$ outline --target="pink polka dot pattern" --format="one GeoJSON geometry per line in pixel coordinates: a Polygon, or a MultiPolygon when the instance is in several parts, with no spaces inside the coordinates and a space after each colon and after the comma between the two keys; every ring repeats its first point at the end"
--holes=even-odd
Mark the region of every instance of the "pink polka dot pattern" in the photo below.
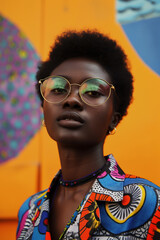
{"type": "Polygon", "coordinates": [[[19,29],[10,22],[7,19],[0,15],[0,163],[4,162],[18,155],[18,154],[25,146],[34,135],[40,127],[41,123],[41,118],[40,101],[35,91],[35,73],[37,68],[37,64],[40,60],[34,49],[26,38],[19,29]]]}

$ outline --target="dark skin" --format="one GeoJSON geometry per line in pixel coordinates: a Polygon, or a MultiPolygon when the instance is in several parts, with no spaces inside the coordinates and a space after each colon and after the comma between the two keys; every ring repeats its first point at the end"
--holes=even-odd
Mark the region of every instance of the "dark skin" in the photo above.
{"type": "MultiPolygon", "coordinates": [[[[72,90],[67,99],[58,104],[54,104],[44,101],[43,106],[46,128],[51,138],[57,142],[60,159],[63,178],[65,180],[72,180],[81,178],[95,171],[103,166],[105,162],[103,155],[103,144],[108,131],[112,131],[117,124],[119,119],[119,114],[114,111],[113,104],[113,93],[110,97],[107,102],[97,107],[93,107],[86,104],[82,101],[78,93],[78,86],[72,86],[72,90]],[[82,123],[78,123],[73,120],[66,119],[62,121],[57,120],[64,112],[68,114],[69,113],[78,114],[84,122],[82,123]]],[[[51,211],[49,221],[52,240],[57,240],[63,232],[66,225],[92,185],[94,180],[92,180],[80,186],[72,187],[67,187],[59,186],[54,199],[54,204],[51,211]]],[[[100,64],[94,61],[82,58],[73,58],[65,61],[53,70],[52,75],[60,75],[65,77],[72,83],[76,83],[81,84],[86,78],[99,77],[111,83],[110,77],[100,64]]]]}

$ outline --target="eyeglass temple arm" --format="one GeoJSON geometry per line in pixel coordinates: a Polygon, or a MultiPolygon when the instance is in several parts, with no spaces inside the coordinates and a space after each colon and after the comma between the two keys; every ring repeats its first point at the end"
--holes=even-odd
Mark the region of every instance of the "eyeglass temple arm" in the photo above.
{"type": "Polygon", "coordinates": [[[111,84],[111,89],[115,90],[115,87],[112,85],[111,84]]]}

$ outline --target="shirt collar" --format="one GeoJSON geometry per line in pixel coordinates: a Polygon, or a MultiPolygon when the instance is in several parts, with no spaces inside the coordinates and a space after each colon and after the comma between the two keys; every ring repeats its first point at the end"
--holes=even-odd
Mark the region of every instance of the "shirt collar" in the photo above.
{"type": "Polygon", "coordinates": [[[123,190],[124,186],[123,186],[125,178],[125,174],[119,166],[116,161],[112,154],[109,155],[105,157],[107,162],[109,165],[108,170],[106,170],[98,176],[92,186],[91,192],[95,194],[95,200],[104,201],[109,201],[118,202],[123,200],[123,190]]]}

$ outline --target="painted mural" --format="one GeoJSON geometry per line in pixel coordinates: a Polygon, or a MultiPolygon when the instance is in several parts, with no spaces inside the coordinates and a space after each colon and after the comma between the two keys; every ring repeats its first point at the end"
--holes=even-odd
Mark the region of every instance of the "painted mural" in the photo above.
{"type": "Polygon", "coordinates": [[[122,28],[135,49],[143,61],[154,71],[160,76],[160,18],[160,1],[158,0],[117,0],[116,8],[117,10],[117,20],[122,24],[122,28]]]}
{"type": "Polygon", "coordinates": [[[13,24],[8,20],[1,15],[0,16],[0,163],[2,163],[18,155],[18,154],[30,140],[40,127],[41,123],[41,119],[40,102],[38,98],[35,93],[35,74],[37,67],[37,65],[40,59],[39,57],[30,43],[20,30],[13,24]]]}

